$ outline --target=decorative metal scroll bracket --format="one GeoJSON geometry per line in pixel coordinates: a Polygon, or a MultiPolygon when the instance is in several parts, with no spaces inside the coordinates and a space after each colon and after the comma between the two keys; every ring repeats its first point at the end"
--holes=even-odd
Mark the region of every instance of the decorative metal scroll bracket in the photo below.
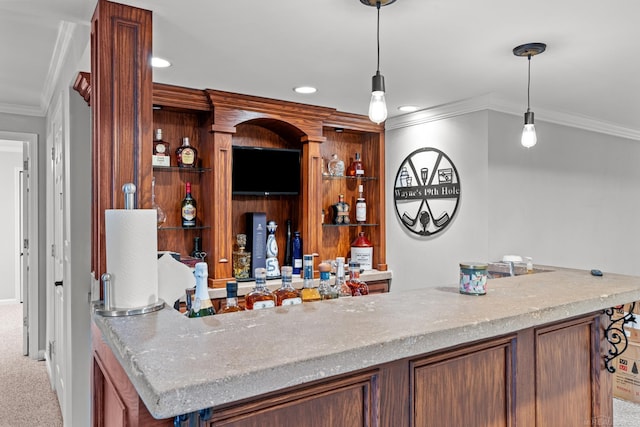
{"type": "Polygon", "coordinates": [[[636,321],[636,317],[633,312],[635,308],[635,301],[630,306],[628,313],[614,320],[613,316],[617,309],[615,307],[604,310],[604,314],[609,315],[610,322],[605,331],[605,337],[611,345],[607,355],[604,356],[605,368],[611,373],[615,373],[616,369],[612,364],[613,360],[624,353],[628,346],[628,339],[624,328],[627,323],[631,323],[636,321]]]}
{"type": "Polygon", "coordinates": [[[174,418],[174,427],[197,427],[201,425],[200,421],[208,421],[214,413],[211,408],[204,409],[186,414],[179,415],[174,418]]]}

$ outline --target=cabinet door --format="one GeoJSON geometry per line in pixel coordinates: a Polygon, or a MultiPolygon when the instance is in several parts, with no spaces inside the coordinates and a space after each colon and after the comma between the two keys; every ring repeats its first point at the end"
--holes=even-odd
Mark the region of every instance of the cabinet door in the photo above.
{"type": "Polygon", "coordinates": [[[439,356],[434,356],[412,363],[412,373],[413,409],[413,426],[480,426],[489,427],[510,426],[514,424],[513,399],[513,374],[512,366],[515,348],[515,338],[488,342],[481,345],[466,348],[439,356]]]}
{"type": "Polygon", "coordinates": [[[325,426],[340,427],[379,426],[378,376],[377,371],[343,378],[261,399],[257,401],[225,409],[214,409],[212,419],[208,422],[209,427],[231,426],[236,427],[262,427],[267,426],[290,427],[320,427],[325,426]]]}
{"type": "Polygon", "coordinates": [[[593,338],[594,321],[584,320],[572,324],[537,330],[536,343],[536,426],[552,426],[591,425],[597,418],[593,406],[595,392],[598,364],[593,362],[598,356],[593,338]]]}

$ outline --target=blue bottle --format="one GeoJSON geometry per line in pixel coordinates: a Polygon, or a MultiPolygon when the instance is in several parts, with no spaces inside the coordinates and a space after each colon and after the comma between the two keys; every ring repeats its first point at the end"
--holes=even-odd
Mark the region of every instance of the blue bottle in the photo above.
{"type": "Polygon", "coordinates": [[[302,267],[303,262],[302,251],[302,240],[300,236],[300,232],[295,230],[294,234],[292,246],[293,258],[293,267],[292,274],[300,274],[302,267]]]}

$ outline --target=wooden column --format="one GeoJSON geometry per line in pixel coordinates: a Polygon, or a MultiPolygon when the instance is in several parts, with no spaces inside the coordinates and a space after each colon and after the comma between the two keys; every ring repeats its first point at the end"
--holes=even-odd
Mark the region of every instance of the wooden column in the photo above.
{"type": "MultiPolygon", "coordinates": [[[[303,245],[303,251],[308,254],[313,253],[321,254],[322,236],[322,227],[321,223],[322,205],[321,178],[322,180],[322,157],[320,151],[320,144],[324,142],[326,138],[318,136],[313,139],[305,135],[303,139],[302,167],[300,172],[304,178],[302,181],[303,188],[301,192],[300,214],[302,234],[304,236],[303,245]]],[[[321,261],[316,260],[315,265],[321,261]]]]}
{"type": "Polygon", "coordinates": [[[152,73],[150,63],[152,48],[152,12],[103,0],[99,0],[92,19],[91,50],[93,146],[92,172],[93,188],[92,219],[92,270],[95,278],[99,279],[106,269],[104,210],[124,207],[124,198],[121,190],[123,183],[132,182],[137,186],[136,208],[147,208],[151,207],[152,149],[152,73]]]}
{"type": "Polygon", "coordinates": [[[234,238],[232,234],[232,198],[231,191],[232,163],[232,137],[235,132],[235,127],[225,127],[212,125],[213,137],[213,148],[211,152],[212,163],[215,167],[211,192],[215,195],[214,203],[209,207],[211,211],[212,237],[212,252],[209,258],[210,267],[213,271],[213,278],[233,278],[232,263],[232,255],[234,238]]]}

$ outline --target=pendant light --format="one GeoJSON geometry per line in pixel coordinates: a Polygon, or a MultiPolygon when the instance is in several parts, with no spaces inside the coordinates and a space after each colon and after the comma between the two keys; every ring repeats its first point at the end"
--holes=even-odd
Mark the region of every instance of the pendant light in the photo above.
{"type": "Polygon", "coordinates": [[[524,115],[524,126],[521,139],[521,143],[524,147],[529,148],[533,147],[537,142],[537,138],[534,123],[534,113],[530,109],[530,75],[531,57],[543,53],[546,49],[546,44],[542,43],[528,43],[515,47],[513,50],[514,55],[521,57],[527,57],[528,61],[527,99],[527,110],[524,115]]]}
{"type": "Polygon", "coordinates": [[[371,121],[379,124],[386,120],[387,116],[387,110],[385,98],[385,91],[384,76],[380,72],[380,40],[379,36],[380,24],[380,10],[381,6],[385,6],[395,2],[395,0],[360,0],[361,3],[368,6],[375,6],[377,9],[377,69],[376,73],[372,78],[372,94],[368,114],[371,121]]]}

